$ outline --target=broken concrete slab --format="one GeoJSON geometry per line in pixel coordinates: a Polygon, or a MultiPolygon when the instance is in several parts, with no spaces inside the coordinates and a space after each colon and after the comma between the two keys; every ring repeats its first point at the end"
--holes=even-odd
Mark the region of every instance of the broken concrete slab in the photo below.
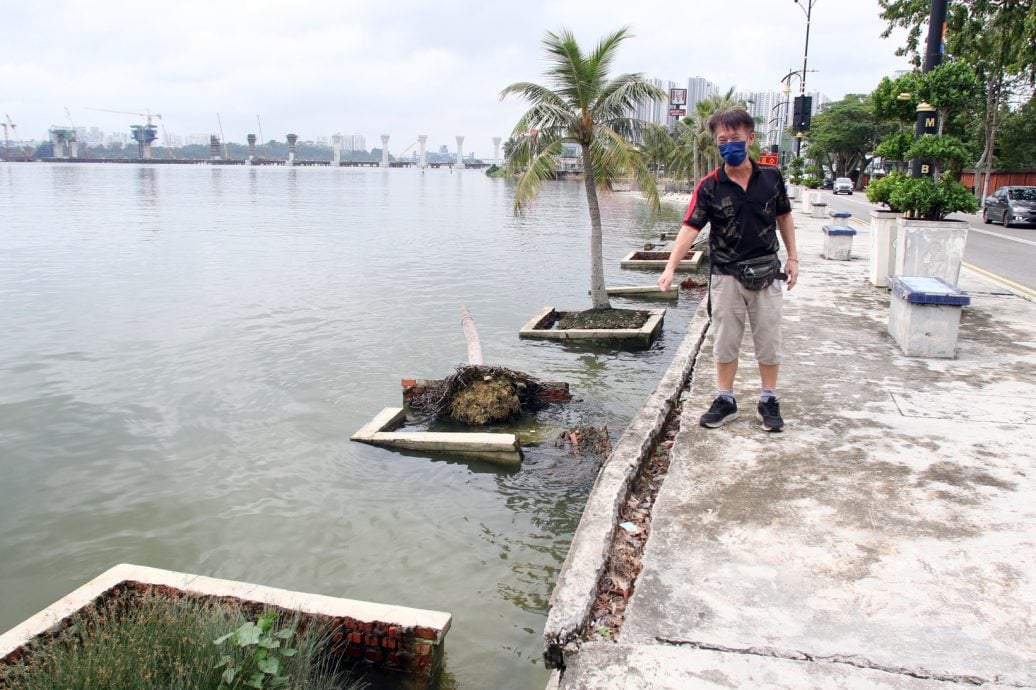
{"type": "Polygon", "coordinates": [[[405,419],[405,410],[401,407],[386,407],[374,419],[352,435],[351,440],[388,448],[447,454],[470,458],[475,458],[510,465],[521,464],[522,452],[516,435],[507,433],[471,432],[442,432],[394,431],[405,419]]]}

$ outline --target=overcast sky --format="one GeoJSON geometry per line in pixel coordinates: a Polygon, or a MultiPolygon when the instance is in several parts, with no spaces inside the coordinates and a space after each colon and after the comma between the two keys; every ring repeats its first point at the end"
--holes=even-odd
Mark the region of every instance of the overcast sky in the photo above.
{"type": "MultiPolygon", "coordinates": [[[[244,142],[247,133],[258,132],[257,113],[266,139],[282,139],[290,131],[308,140],[336,133],[366,135],[368,149],[380,145],[379,134],[391,134],[389,150],[396,154],[426,133],[430,150],[447,143],[453,151],[456,135],[465,135],[464,151],[490,157],[492,135],[507,136],[524,107],[520,100],[499,101],[499,90],[514,81],[542,81],[544,32],[569,27],[585,47],[626,24],[635,36],[622,45],[615,70],[680,81],[700,74],[724,89],[772,90],[790,69],[801,69],[806,23],[802,8],[792,0],[534,0],[519,2],[492,0],[181,0],[165,3],[63,0],[40,2],[0,0],[0,115],[10,114],[19,138],[45,138],[48,126],[69,124],[66,106],[76,126],[98,126],[104,131],[124,131],[139,118],[88,110],[93,108],[160,113],[170,134],[218,133],[217,112],[227,141],[244,142]]],[[[877,0],[813,0],[809,55],[808,86],[837,99],[847,93],[871,91],[883,76],[908,65],[894,53],[902,42],[902,31],[883,41],[877,0]]]]}

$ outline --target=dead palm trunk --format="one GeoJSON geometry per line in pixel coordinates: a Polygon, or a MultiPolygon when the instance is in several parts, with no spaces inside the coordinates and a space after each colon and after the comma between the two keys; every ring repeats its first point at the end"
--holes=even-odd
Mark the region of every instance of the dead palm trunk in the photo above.
{"type": "Polygon", "coordinates": [[[593,309],[606,309],[611,308],[605,285],[603,260],[601,216],[594,176],[594,171],[589,145],[581,144],[584,172],[584,181],[591,223],[591,245],[590,249],[591,277],[590,295],[593,309]]]}

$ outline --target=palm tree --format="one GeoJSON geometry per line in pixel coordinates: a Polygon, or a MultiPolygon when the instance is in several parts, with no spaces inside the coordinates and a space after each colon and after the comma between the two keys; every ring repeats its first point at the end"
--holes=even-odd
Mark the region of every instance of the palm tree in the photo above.
{"type": "MultiPolygon", "coordinates": [[[[713,144],[713,137],[708,128],[708,120],[717,112],[734,108],[747,109],[749,101],[734,97],[734,88],[730,87],[724,94],[714,93],[695,104],[693,113],[678,121],[676,127],[679,145],[674,158],[675,167],[693,181],[699,180],[705,172],[718,166],[720,162],[718,150],[713,144]]],[[[758,143],[753,148],[754,157],[758,155],[758,143]]]]}
{"type": "Polygon", "coordinates": [[[617,177],[633,175],[655,209],[659,208],[657,188],[643,154],[632,142],[637,140],[642,123],[632,115],[637,104],[650,100],[664,100],[667,95],[639,74],[624,74],[609,80],[608,73],[620,43],[629,36],[627,27],[601,39],[592,52],[584,54],[572,32],[563,28],[559,34],[548,32],[543,42],[551,64],[545,73],[551,86],[519,81],[503,89],[500,96],[519,95],[532,104],[516,125],[512,135],[516,143],[508,162],[511,171],[521,173],[516,186],[514,204],[516,212],[535,197],[544,181],[553,177],[564,144],[577,144],[581,151],[591,226],[591,299],[593,309],[610,309],[604,281],[601,220],[597,188],[608,188],[617,177]]]}

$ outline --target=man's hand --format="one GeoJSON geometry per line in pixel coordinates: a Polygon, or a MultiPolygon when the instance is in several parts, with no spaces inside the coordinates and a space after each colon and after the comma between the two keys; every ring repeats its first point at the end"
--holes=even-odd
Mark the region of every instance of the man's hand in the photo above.
{"type": "Polygon", "coordinates": [[[672,284],[674,277],[674,273],[666,268],[657,281],[659,287],[663,292],[668,291],[672,284]]]}
{"type": "Polygon", "coordinates": [[[799,264],[798,260],[790,259],[785,262],[784,271],[788,277],[787,282],[787,289],[790,290],[794,287],[797,282],[799,271],[799,264]]]}

